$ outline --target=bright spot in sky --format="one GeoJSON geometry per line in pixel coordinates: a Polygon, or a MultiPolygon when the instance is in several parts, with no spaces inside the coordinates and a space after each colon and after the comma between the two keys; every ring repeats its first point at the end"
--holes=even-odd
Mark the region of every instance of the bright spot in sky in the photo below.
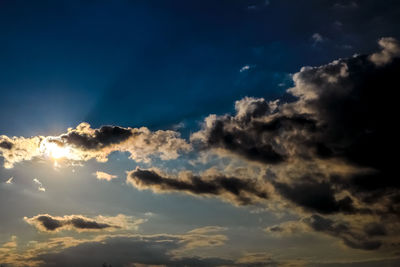
{"type": "Polygon", "coordinates": [[[56,143],[52,142],[44,142],[43,151],[49,156],[55,159],[66,158],[70,157],[71,156],[71,152],[69,147],[67,146],[61,146],[56,143]]]}

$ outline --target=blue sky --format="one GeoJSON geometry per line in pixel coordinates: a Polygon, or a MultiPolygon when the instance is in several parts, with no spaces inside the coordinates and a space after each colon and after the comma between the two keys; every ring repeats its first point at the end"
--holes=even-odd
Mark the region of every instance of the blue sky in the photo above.
{"type": "Polygon", "coordinates": [[[398,36],[397,28],[393,25],[396,13],[389,4],[365,3],[366,8],[346,8],[334,7],[335,2],[308,1],[298,4],[288,1],[272,1],[268,5],[261,1],[196,1],[148,2],[118,1],[111,3],[104,1],[64,1],[60,2],[42,1],[35,3],[20,1],[13,2],[3,1],[1,5],[1,77],[0,82],[2,93],[1,105],[9,112],[1,118],[3,132],[12,135],[28,135],[54,133],[86,121],[97,127],[106,124],[166,128],[183,121],[190,123],[212,113],[232,112],[233,101],[248,96],[275,98],[283,94],[288,85],[278,86],[282,83],[290,83],[289,74],[297,72],[304,65],[319,65],[338,58],[371,51],[376,47],[376,40],[383,36],[398,36]],[[313,33],[319,33],[324,41],[314,45],[313,33]],[[371,21],[371,7],[374,7],[373,20],[378,21],[371,27],[367,26],[371,21]],[[245,64],[253,67],[248,72],[238,73],[245,64]]]}
{"type": "Polygon", "coordinates": [[[100,266],[104,261],[116,266],[135,266],[139,264],[193,265],[216,266],[287,265],[322,266],[341,263],[351,265],[364,260],[364,266],[395,265],[399,263],[396,252],[400,230],[394,220],[398,214],[399,184],[390,178],[394,170],[392,163],[382,147],[390,147],[392,141],[391,126],[387,126],[393,115],[395,76],[398,72],[400,7],[397,1],[287,0],[165,1],[0,1],[0,215],[0,263],[12,266],[59,266],[64,259],[66,266],[100,266]],[[143,255],[155,255],[153,261],[129,252],[138,247],[143,249],[143,255]],[[40,214],[58,226],[54,229],[47,228],[40,214]],[[48,245],[55,241],[64,243],[59,250],[48,245]],[[112,253],[122,248],[128,250],[124,257],[112,253]],[[84,251],[92,251],[93,259],[83,259],[84,251]],[[76,217],[87,223],[77,227],[76,217]],[[100,178],[95,172],[104,172],[107,178],[100,178]],[[42,250],[40,244],[46,244],[50,249],[42,250]],[[375,178],[384,181],[375,186],[375,178]]]}

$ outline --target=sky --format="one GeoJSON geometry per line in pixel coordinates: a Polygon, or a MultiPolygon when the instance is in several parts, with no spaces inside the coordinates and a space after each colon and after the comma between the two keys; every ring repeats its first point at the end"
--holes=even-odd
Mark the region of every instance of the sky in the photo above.
{"type": "Polygon", "coordinates": [[[310,0],[126,1],[18,1],[0,0],[0,266],[287,266],[400,266],[400,189],[395,158],[398,142],[396,127],[398,77],[400,70],[400,3],[394,0],[380,1],[310,0]]]}

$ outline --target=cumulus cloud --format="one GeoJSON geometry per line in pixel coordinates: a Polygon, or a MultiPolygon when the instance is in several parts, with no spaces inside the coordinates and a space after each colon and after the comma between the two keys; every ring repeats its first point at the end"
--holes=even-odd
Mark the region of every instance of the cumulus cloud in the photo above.
{"type": "Polygon", "coordinates": [[[10,138],[4,135],[0,135],[0,154],[4,159],[4,168],[12,168],[14,165],[14,163],[32,159],[41,155],[39,148],[41,142],[43,141],[44,137],[41,136],[28,138],[20,137],[14,137],[10,138]]]}
{"type": "Polygon", "coordinates": [[[196,176],[189,172],[182,172],[176,177],[171,177],[165,176],[155,170],[147,170],[136,168],[136,170],[129,172],[127,176],[127,182],[140,190],[149,189],[155,192],[180,192],[194,195],[207,196],[215,196],[238,205],[246,205],[260,202],[268,198],[267,190],[260,185],[254,180],[249,179],[245,180],[234,177],[228,177],[218,174],[212,175],[196,176]]]}
{"type": "MultiPolygon", "coordinates": [[[[280,100],[272,110],[265,99],[245,97],[235,103],[235,115],[209,115],[205,120],[201,130],[192,134],[191,139],[195,146],[224,156],[235,157],[262,164],[266,170],[264,184],[270,184],[274,191],[269,194],[269,201],[278,201],[300,214],[315,214],[336,216],[369,218],[389,226],[391,234],[399,238],[399,226],[396,222],[400,209],[400,183],[396,176],[397,171],[395,158],[388,152],[398,145],[395,128],[397,99],[396,94],[400,64],[398,56],[398,42],[392,38],[383,38],[379,41],[383,51],[370,55],[360,55],[345,59],[336,60],[328,64],[316,67],[304,67],[297,73],[293,75],[294,87],[288,89],[287,93],[293,97],[286,101],[280,100]]],[[[365,249],[378,248],[384,240],[365,241],[364,235],[352,233],[338,235],[350,247],[365,249]]],[[[333,233],[327,230],[320,233],[333,233]]],[[[321,217],[314,217],[315,222],[321,217]]]]}
{"type": "Polygon", "coordinates": [[[211,149],[209,148],[221,149],[226,152],[235,154],[251,160],[272,164],[282,162],[286,156],[281,152],[277,144],[273,142],[273,136],[268,134],[268,132],[254,123],[264,116],[269,110],[269,104],[262,98],[259,99],[247,97],[235,103],[236,116],[225,115],[221,116],[211,115],[205,118],[204,129],[191,135],[191,139],[194,143],[199,145],[203,149],[211,149]]]}
{"type": "Polygon", "coordinates": [[[102,162],[106,162],[110,153],[117,151],[129,153],[131,159],[140,162],[149,162],[152,156],[157,156],[164,160],[176,159],[180,152],[186,152],[191,150],[191,146],[185,140],[181,138],[179,132],[168,130],[164,131],[160,130],[152,132],[147,127],[135,128],[126,128],[115,126],[103,126],[98,129],[92,129],[88,123],[81,123],[75,128],[69,128],[67,132],[58,136],[38,136],[29,138],[0,136],[0,154],[4,159],[4,166],[7,168],[13,168],[14,164],[23,161],[41,157],[49,157],[57,160],[78,161],[86,161],[94,158],[98,161],[102,162]]]}
{"type": "Polygon", "coordinates": [[[381,38],[378,42],[382,50],[379,52],[373,54],[369,57],[370,61],[371,61],[378,66],[381,66],[391,62],[394,58],[396,58],[400,57],[400,45],[399,41],[394,38],[390,37],[385,37],[387,38],[381,38]]]}
{"type": "Polygon", "coordinates": [[[114,179],[118,178],[118,176],[109,174],[105,172],[97,171],[96,172],[92,174],[95,175],[97,179],[101,180],[112,181],[110,180],[114,179]]]}
{"type": "Polygon", "coordinates": [[[111,231],[129,229],[134,229],[145,220],[141,219],[136,219],[136,220],[132,217],[121,214],[113,217],[101,216],[101,215],[94,218],[89,218],[82,215],[74,215],[56,216],[52,216],[48,214],[40,214],[33,217],[24,217],[25,222],[35,227],[40,231],[51,232],[57,232],[63,230],[74,230],[79,232],[84,231],[101,231],[99,230],[111,231]]]}

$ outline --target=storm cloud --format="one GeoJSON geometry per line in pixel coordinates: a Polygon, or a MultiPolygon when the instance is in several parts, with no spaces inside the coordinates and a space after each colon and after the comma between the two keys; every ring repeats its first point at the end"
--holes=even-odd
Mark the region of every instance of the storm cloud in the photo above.
{"type": "Polygon", "coordinates": [[[379,40],[381,50],[375,53],[336,60],[328,64],[316,67],[305,67],[293,75],[294,87],[287,89],[288,97],[273,102],[260,98],[247,97],[236,102],[234,115],[210,115],[206,118],[200,131],[192,134],[191,139],[194,145],[201,150],[208,150],[224,156],[235,157],[263,165],[268,170],[263,183],[273,186],[273,192],[268,200],[280,202],[302,216],[315,214],[304,221],[311,230],[339,238],[349,247],[368,250],[374,250],[390,243],[384,236],[389,235],[395,239],[399,238],[399,227],[397,223],[400,212],[400,183],[397,177],[397,162],[393,154],[398,146],[398,139],[395,128],[398,102],[396,95],[400,70],[400,46],[398,41],[393,38],[383,38],[379,40]],[[348,222],[357,218],[365,229],[361,230],[348,222]],[[342,223],[320,215],[338,216],[344,218],[342,223]]]}
{"type": "Polygon", "coordinates": [[[365,213],[372,202],[377,203],[373,208],[379,209],[381,213],[399,213],[399,179],[395,178],[396,168],[395,158],[388,152],[399,144],[394,130],[397,101],[395,95],[400,69],[399,44],[394,38],[383,38],[379,41],[381,51],[371,55],[360,55],[344,59],[340,59],[319,67],[304,67],[297,73],[293,75],[294,86],[286,91],[294,98],[290,101],[280,101],[277,107],[271,108],[271,103],[261,98],[245,98],[235,103],[236,115],[211,115],[206,118],[202,130],[191,135],[191,140],[202,149],[208,149],[220,154],[235,156],[254,162],[261,162],[276,174],[277,179],[271,182],[277,194],[308,211],[325,214],[338,212],[347,213],[365,213]],[[390,60],[381,60],[379,65],[371,60],[381,54],[390,56],[390,60]],[[336,196],[346,192],[341,198],[336,196]],[[353,205],[356,200],[358,208],[353,205]]]}

